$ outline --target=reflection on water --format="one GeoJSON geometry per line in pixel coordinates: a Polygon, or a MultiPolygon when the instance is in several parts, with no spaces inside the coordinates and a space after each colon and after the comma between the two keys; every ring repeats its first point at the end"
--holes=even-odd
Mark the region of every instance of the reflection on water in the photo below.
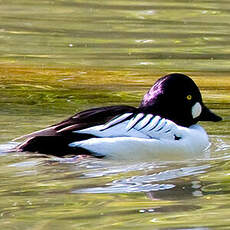
{"type": "MultiPolygon", "coordinates": [[[[117,180],[115,180],[108,184],[106,184],[106,187],[99,187],[93,188],[79,189],[72,192],[74,193],[119,193],[142,192],[149,192],[165,190],[174,188],[176,186],[172,184],[150,184],[153,182],[160,182],[183,177],[193,175],[204,173],[205,173],[204,169],[206,169],[210,167],[207,165],[201,165],[203,166],[191,167],[181,168],[177,169],[162,171],[158,173],[150,174],[139,176],[133,176],[129,178],[124,178],[117,180]]],[[[146,164],[145,169],[146,169],[150,168],[146,164]]],[[[123,169],[128,170],[127,166],[123,169]]],[[[108,174],[108,172],[104,173],[108,174]]]]}
{"type": "MultiPolygon", "coordinates": [[[[32,223],[31,229],[37,229],[37,224],[42,221],[44,225],[43,229],[75,229],[78,224],[84,229],[90,228],[97,229],[103,228],[108,229],[120,222],[122,226],[127,224],[131,227],[138,225],[142,228],[158,227],[166,228],[178,225],[187,229],[191,227],[209,227],[222,225],[221,218],[227,218],[229,211],[227,203],[228,202],[229,186],[225,183],[228,177],[226,172],[229,167],[228,161],[216,160],[189,162],[156,162],[128,164],[90,158],[72,161],[51,158],[47,159],[22,153],[18,154],[10,154],[1,156],[0,166],[1,170],[1,218],[4,226],[10,228],[16,224],[23,228],[32,223]],[[212,215],[213,211],[215,215],[208,221],[203,216],[212,215]],[[57,227],[58,223],[62,227],[57,227]]],[[[224,221],[228,225],[228,218],[224,221]]]]}

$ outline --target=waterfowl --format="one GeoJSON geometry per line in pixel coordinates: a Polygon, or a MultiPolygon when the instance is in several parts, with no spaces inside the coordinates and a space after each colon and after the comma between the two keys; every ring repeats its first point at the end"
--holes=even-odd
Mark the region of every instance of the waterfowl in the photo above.
{"type": "Polygon", "coordinates": [[[138,108],[124,105],[101,107],[95,108],[80,112],[61,122],[39,131],[23,136],[27,138],[24,142],[17,146],[16,151],[23,151],[36,152],[58,156],[85,154],[92,155],[98,157],[109,157],[121,159],[149,158],[161,155],[171,155],[175,153],[183,155],[197,155],[209,146],[208,136],[203,128],[196,123],[199,121],[220,121],[222,118],[211,111],[204,105],[200,91],[194,81],[189,77],[183,74],[177,73],[173,73],[160,78],[144,96],[138,108]]]}

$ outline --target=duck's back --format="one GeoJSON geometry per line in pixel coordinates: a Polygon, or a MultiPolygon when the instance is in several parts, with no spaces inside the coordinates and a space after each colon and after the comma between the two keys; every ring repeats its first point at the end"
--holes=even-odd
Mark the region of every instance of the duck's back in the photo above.
{"type": "Polygon", "coordinates": [[[117,106],[111,106],[95,108],[83,111],[63,121],[49,127],[45,129],[35,132],[25,136],[27,139],[21,144],[17,147],[17,151],[22,151],[37,152],[46,154],[50,154],[58,156],[63,156],[68,154],[81,154],[88,153],[83,150],[78,153],[76,153],[76,149],[70,148],[68,144],[75,141],[79,141],[88,139],[94,137],[93,135],[85,134],[74,133],[73,131],[84,129],[89,127],[103,124],[107,122],[114,117],[121,114],[129,112],[134,113],[137,109],[134,107],[122,105],[117,106]]]}

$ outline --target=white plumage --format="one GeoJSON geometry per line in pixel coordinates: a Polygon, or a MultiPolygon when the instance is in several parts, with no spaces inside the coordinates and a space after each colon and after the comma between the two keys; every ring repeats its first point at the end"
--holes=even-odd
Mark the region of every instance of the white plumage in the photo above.
{"type": "Polygon", "coordinates": [[[82,141],[70,143],[70,147],[80,147],[86,149],[94,154],[98,156],[104,156],[112,158],[116,158],[122,160],[131,160],[160,159],[172,157],[170,159],[180,158],[197,157],[205,151],[209,145],[208,137],[204,129],[199,125],[193,125],[188,128],[176,125],[175,123],[169,120],[155,116],[149,114],[145,115],[141,113],[137,115],[129,120],[125,120],[130,114],[123,115],[124,121],[119,117],[104,125],[96,126],[74,132],[94,135],[98,137],[82,141]]]}

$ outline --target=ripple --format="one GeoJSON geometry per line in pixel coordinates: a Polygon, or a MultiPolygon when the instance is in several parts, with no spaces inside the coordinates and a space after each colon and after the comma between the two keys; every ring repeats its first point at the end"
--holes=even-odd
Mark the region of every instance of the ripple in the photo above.
{"type": "Polygon", "coordinates": [[[11,152],[9,151],[18,145],[18,143],[16,142],[9,142],[5,144],[1,144],[0,147],[0,154],[5,154],[11,152]]]}
{"type": "MultiPolygon", "coordinates": [[[[207,171],[205,170],[211,167],[208,165],[202,165],[200,166],[191,167],[187,167],[176,169],[163,171],[161,172],[148,175],[133,176],[131,177],[115,180],[102,186],[98,186],[89,188],[83,188],[77,189],[72,191],[72,193],[121,193],[142,192],[148,192],[164,190],[171,189],[175,187],[175,185],[171,183],[163,183],[161,184],[152,182],[165,182],[172,179],[204,173],[207,171]]],[[[136,164],[135,166],[122,168],[118,167],[117,170],[115,168],[106,172],[102,170],[100,175],[99,171],[96,175],[99,176],[104,176],[110,174],[118,174],[118,173],[131,171],[138,168],[136,164]]],[[[138,169],[142,169],[143,165],[138,169]]]]}
{"type": "Polygon", "coordinates": [[[175,187],[175,185],[171,184],[136,184],[128,186],[126,185],[128,184],[117,184],[113,185],[105,187],[88,188],[82,189],[78,189],[71,192],[74,193],[120,193],[145,192],[158,191],[163,190],[170,189],[175,187]]]}

